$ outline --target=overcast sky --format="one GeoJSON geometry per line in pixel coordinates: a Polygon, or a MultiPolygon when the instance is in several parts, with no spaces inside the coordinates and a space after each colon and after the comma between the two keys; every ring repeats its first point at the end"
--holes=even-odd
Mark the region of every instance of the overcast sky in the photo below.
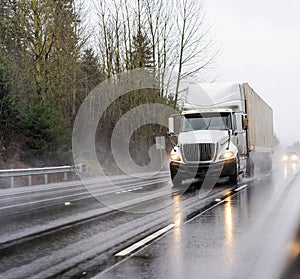
{"type": "Polygon", "coordinates": [[[232,82],[248,82],[273,109],[274,113],[275,131],[283,144],[290,144],[294,141],[300,140],[300,69],[300,0],[283,1],[259,0],[246,1],[234,0],[206,0],[208,18],[216,33],[215,38],[217,42],[221,47],[221,52],[218,59],[218,66],[216,70],[217,81],[232,82]]]}

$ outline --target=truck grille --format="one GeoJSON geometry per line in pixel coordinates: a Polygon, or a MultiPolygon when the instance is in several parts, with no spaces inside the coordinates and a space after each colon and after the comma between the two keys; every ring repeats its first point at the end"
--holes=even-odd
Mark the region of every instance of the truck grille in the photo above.
{"type": "Polygon", "coordinates": [[[212,161],[215,154],[215,144],[211,143],[201,143],[199,144],[183,144],[182,147],[183,154],[186,160],[187,161],[192,162],[207,161],[212,161]]]}

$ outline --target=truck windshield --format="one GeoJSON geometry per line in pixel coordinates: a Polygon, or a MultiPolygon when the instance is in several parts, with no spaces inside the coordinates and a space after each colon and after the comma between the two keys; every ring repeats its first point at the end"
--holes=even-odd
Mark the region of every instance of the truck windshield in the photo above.
{"type": "Polygon", "coordinates": [[[191,114],[185,115],[182,119],[181,128],[181,132],[186,132],[196,130],[227,130],[232,129],[231,113],[200,113],[198,114],[191,114]]]}

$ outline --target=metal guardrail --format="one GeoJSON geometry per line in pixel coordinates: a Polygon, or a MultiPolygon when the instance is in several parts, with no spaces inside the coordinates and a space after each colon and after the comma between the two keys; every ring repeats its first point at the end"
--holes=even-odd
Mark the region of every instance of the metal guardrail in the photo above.
{"type": "Polygon", "coordinates": [[[83,164],[78,164],[80,165],[66,166],[53,167],[41,168],[19,169],[12,169],[0,170],[0,178],[10,178],[10,186],[12,189],[15,185],[14,177],[27,176],[28,178],[28,186],[32,186],[32,176],[35,175],[44,175],[44,184],[48,184],[48,174],[64,173],[64,181],[68,181],[68,173],[71,172],[75,173],[75,174],[87,172],[87,165],[83,164]]]}

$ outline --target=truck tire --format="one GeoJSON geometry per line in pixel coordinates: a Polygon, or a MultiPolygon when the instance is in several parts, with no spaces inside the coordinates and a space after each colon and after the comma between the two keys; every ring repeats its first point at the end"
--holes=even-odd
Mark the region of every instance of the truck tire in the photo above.
{"type": "Polygon", "coordinates": [[[264,158],[263,165],[262,163],[260,169],[262,172],[266,172],[268,173],[272,172],[272,160],[271,156],[267,155],[268,156],[264,156],[264,158]]]}
{"type": "Polygon", "coordinates": [[[237,162],[235,167],[235,171],[233,175],[229,176],[229,182],[232,184],[237,184],[239,177],[239,157],[237,157],[237,162]]]}
{"type": "Polygon", "coordinates": [[[182,186],[182,181],[183,181],[182,177],[178,174],[173,178],[172,179],[173,187],[178,187],[182,186]]]}
{"type": "Polygon", "coordinates": [[[182,178],[180,174],[178,172],[177,168],[172,167],[172,165],[170,165],[170,167],[171,179],[174,187],[180,187],[182,184],[183,179],[182,178]]]}
{"type": "Polygon", "coordinates": [[[232,184],[237,184],[238,180],[238,173],[237,172],[233,175],[229,176],[229,182],[232,184]]]}
{"type": "Polygon", "coordinates": [[[254,174],[254,164],[252,158],[248,157],[246,163],[246,176],[248,177],[252,177],[254,174]]]}

